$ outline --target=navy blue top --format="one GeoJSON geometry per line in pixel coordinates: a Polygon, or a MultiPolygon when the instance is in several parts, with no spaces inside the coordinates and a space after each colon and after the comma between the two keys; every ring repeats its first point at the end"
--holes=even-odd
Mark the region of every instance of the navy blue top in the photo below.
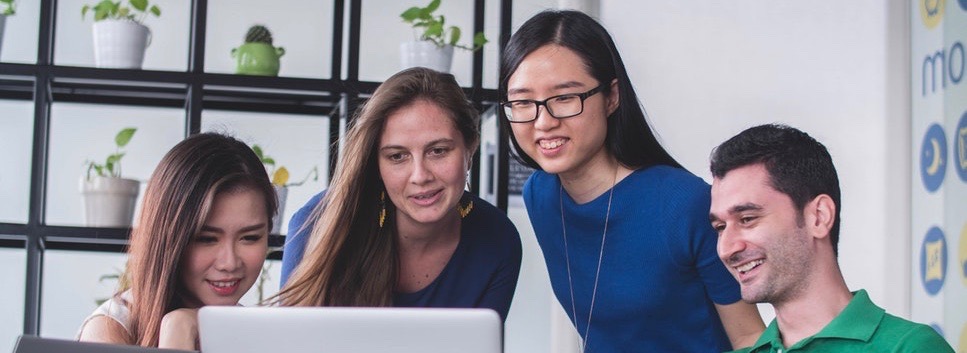
{"type": "MultiPolygon", "coordinates": [[[[449,261],[437,278],[425,288],[413,293],[394,293],[393,307],[491,308],[505,321],[515,291],[521,264],[522,249],[519,235],[515,227],[503,212],[478,197],[470,195],[473,199],[473,209],[461,222],[460,241],[449,261]]],[[[282,286],[301,260],[312,228],[301,229],[314,208],[321,202],[325,191],[311,198],[289,221],[289,233],[302,230],[286,239],[281,274],[282,286]]]]}
{"type": "Polygon", "coordinates": [[[578,204],[564,191],[562,201],[559,177],[541,171],[535,172],[524,185],[523,197],[545,259],[554,293],[582,337],[588,332],[587,352],[720,352],[730,350],[730,343],[713,304],[732,304],[740,299],[740,287],[718,258],[716,249],[717,235],[709,223],[710,188],[704,181],[685,170],[663,166],[656,166],[634,172],[614,186],[597,290],[588,331],[588,320],[609,198],[609,191],[586,204],[578,204]],[[568,272],[568,257],[573,288],[573,308],[568,272]],[[566,228],[566,234],[562,229],[562,211],[566,228]],[[565,234],[567,238],[567,255],[565,251],[565,234]]]}

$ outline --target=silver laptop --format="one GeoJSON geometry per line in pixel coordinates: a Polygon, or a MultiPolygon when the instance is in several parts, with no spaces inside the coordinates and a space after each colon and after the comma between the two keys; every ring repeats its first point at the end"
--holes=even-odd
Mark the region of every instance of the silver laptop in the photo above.
{"type": "Polygon", "coordinates": [[[199,328],[201,351],[205,353],[266,353],[275,352],[298,353],[385,353],[389,352],[450,353],[499,353],[502,349],[502,324],[497,313],[488,309],[394,308],[343,308],[209,306],[199,311],[199,328]]]}
{"type": "Polygon", "coordinates": [[[193,351],[186,351],[165,349],[149,348],[137,346],[108,344],[87,342],[80,342],[69,340],[47,338],[43,338],[35,336],[23,335],[19,337],[13,352],[16,353],[189,353],[193,351]]]}

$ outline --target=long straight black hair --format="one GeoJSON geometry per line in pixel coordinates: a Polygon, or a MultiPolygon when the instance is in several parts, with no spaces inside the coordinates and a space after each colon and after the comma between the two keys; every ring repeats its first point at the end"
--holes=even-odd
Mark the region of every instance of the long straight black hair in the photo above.
{"type": "MultiPolygon", "coordinates": [[[[609,118],[605,143],[609,152],[622,164],[633,169],[657,165],[681,166],[661,145],[647,122],[645,113],[629,80],[625,67],[613,41],[607,30],[591,17],[581,12],[570,10],[549,10],[540,13],[525,22],[511,38],[504,51],[500,70],[499,97],[507,98],[507,82],[526,56],[545,45],[554,44],[570,49],[584,61],[585,69],[600,83],[604,84],[605,93],[610,93],[610,82],[616,78],[619,88],[619,106],[609,118]]],[[[521,149],[511,130],[510,123],[499,108],[501,126],[507,131],[521,163],[536,169],[541,169],[539,165],[521,149]]]]}

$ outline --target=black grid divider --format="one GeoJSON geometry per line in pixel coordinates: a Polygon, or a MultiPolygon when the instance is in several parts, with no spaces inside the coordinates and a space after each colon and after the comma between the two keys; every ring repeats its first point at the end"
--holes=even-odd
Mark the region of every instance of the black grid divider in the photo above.
{"type": "MultiPolygon", "coordinates": [[[[26,249],[26,274],[23,334],[38,335],[40,331],[44,254],[47,249],[116,252],[125,252],[130,229],[53,226],[46,224],[47,165],[50,141],[50,108],[53,101],[135,106],[184,108],[185,112],[184,136],[200,133],[202,111],[206,109],[284,113],[330,117],[330,147],[329,176],[333,174],[338,154],[339,130],[352,121],[352,115],[364,97],[373,92],[379,83],[359,81],[360,31],[362,16],[362,0],[347,0],[338,0],[334,0],[331,79],[247,76],[204,72],[208,0],[191,0],[191,11],[188,68],[185,72],[107,69],[53,65],[58,0],[41,0],[40,4],[39,43],[36,64],[0,63],[0,99],[32,100],[34,105],[28,219],[26,224],[0,223],[0,247],[26,249]],[[344,49],[348,60],[342,61],[344,49]]],[[[473,55],[472,87],[464,89],[480,111],[498,101],[497,91],[482,88],[483,54],[480,50],[473,55]]],[[[498,163],[498,208],[507,209],[507,143],[500,143],[498,163]]],[[[510,34],[512,0],[500,0],[500,44],[502,48],[510,34]]],[[[474,0],[473,33],[484,29],[484,0],[474,0]]],[[[269,246],[282,246],[285,236],[272,235],[269,246]]],[[[479,156],[475,156],[472,175],[479,175],[479,156]]],[[[475,193],[480,187],[480,181],[473,177],[471,188],[475,193]]],[[[506,141],[506,132],[501,130],[500,141],[506,141]]],[[[282,252],[275,252],[270,258],[279,259],[282,252]]]]}

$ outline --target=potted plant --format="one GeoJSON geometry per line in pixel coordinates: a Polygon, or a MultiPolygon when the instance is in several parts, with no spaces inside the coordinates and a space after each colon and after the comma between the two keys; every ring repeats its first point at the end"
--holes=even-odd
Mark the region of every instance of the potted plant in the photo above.
{"type": "Polygon", "coordinates": [[[273,157],[265,155],[262,149],[258,144],[253,144],[252,149],[266,167],[277,195],[277,211],[273,219],[273,225],[272,234],[279,234],[281,227],[281,221],[285,206],[287,195],[288,187],[293,186],[299,186],[305,183],[311,176],[313,181],[318,180],[318,167],[313,167],[301,181],[292,183],[288,182],[290,177],[289,171],[283,166],[276,167],[276,163],[273,157]]]}
{"type": "Polygon", "coordinates": [[[2,43],[4,31],[5,26],[6,18],[15,14],[16,12],[16,4],[15,0],[0,0],[0,49],[2,49],[2,43]]]}
{"type": "Polygon", "coordinates": [[[93,34],[95,54],[95,66],[101,68],[141,69],[145,51],[150,42],[151,33],[149,28],[143,24],[149,14],[160,18],[161,10],[155,5],[149,5],[148,0],[127,0],[127,5],[123,4],[123,0],[115,2],[110,0],[103,0],[93,5],[84,5],[80,11],[83,19],[89,11],[93,11],[94,22],[93,29],[93,34]]]}
{"type": "Polygon", "coordinates": [[[280,68],[280,57],[286,53],[283,47],[273,47],[273,39],[270,31],[264,25],[253,25],[248,31],[245,38],[245,43],[237,48],[232,49],[231,56],[236,59],[236,73],[250,75],[277,76],[280,68]]]}
{"type": "Polygon", "coordinates": [[[115,137],[116,151],[108,156],[103,164],[90,160],[86,162],[88,166],[86,176],[81,179],[80,187],[84,204],[86,225],[93,227],[131,227],[140,181],[122,178],[120,161],[125,154],[121,149],[128,144],[136,131],[136,128],[124,128],[115,137]]]}
{"type": "Polygon", "coordinates": [[[446,26],[444,15],[434,15],[440,4],[441,0],[433,0],[425,7],[411,7],[400,15],[404,22],[412,25],[417,34],[417,39],[411,42],[401,43],[401,64],[402,68],[421,66],[443,72],[449,72],[452,60],[453,47],[475,52],[488,42],[482,31],[474,34],[472,46],[458,45],[462,32],[458,26],[446,26]]]}

